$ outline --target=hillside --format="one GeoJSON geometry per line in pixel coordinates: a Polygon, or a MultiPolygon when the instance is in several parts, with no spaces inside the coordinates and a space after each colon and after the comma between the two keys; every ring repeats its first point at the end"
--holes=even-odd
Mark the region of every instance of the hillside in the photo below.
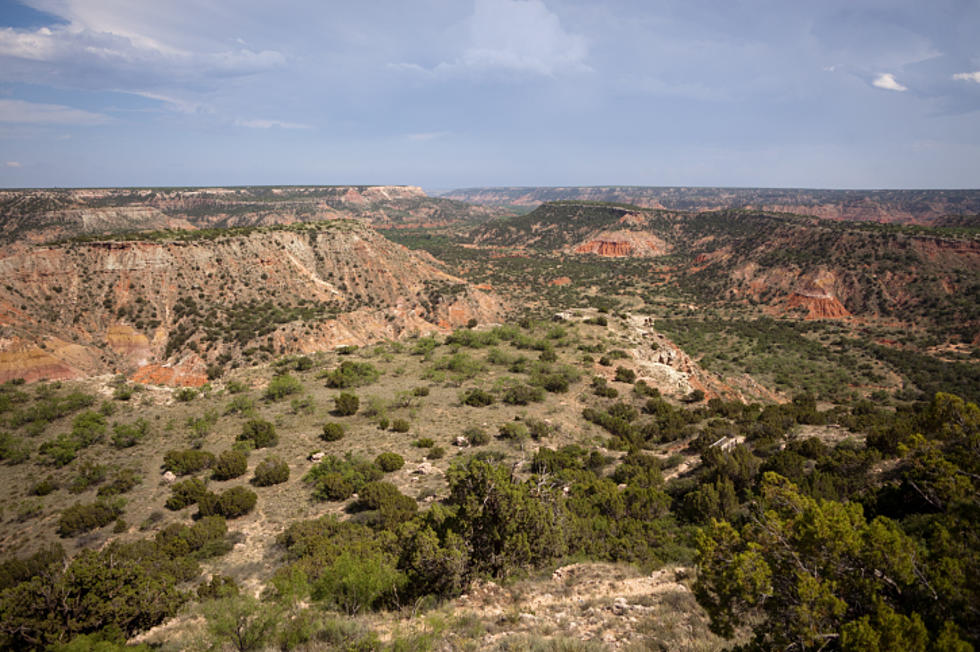
{"type": "Polygon", "coordinates": [[[417,186],[309,186],[263,187],[252,186],[223,188],[141,188],[0,190],[0,245],[21,241],[42,242],[88,234],[171,228],[201,228],[272,225],[346,218],[384,227],[438,225],[485,220],[503,213],[499,209],[475,206],[445,198],[429,197],[417,186]]]}
{"type": "Polygon", "coordinates": [[[432,260],[389,242],[367,226],[348,220],[282,226],[208,230],[155,232],[104,239],[88,238],[46,246],[38,245],[0,259],[0,379],[60,379],[107,373],[133,373],[140,381],[200,385],[227,366],[257,362],[288,353],[313,351],[453,327],[473,319],[495,321],[502,313],[499,301],[439,269],[432,260]]]}
{"type": "Polygon", "coordinates": [[[930,225],[941,225],[948,216],[975,216],[980,213],[980,190],[847,190],[683,187],[595,186],[591,187],[518,187],[457,189],[444,194],[447,198],[489,206],[533,207],[543,203],[566,200],[626,203],[648,208],[698,212],[731,209],[748,209],[799,214],[837,220],[930,225]]]}
{"type": "Polygon", "coordinates": [[[236,369],[198,391],[145,387],[120,378],[0,386],[0,478],[4,487],[0,571],[0,641],[7,648],[39,649],[79,637],[75,645],[145,643],[167,650],[238,647],[310,650],[579,649],[713,650],[760,639],[786,647],[811,630],[809,616],[791,608],[815,582],[837,606],[821,626],[827,631],[892,631],[874,613],[917,624],[910,636],[955,643],[980,639],[976,620],[976,461],[968,444],[980,427],[977,407],[945,394],[925,402],[859,400],[826,408],[804,393],[781,405],[712,399],[671,382],[703,374],[684,356],[661,362],[669,344],[637,315],[571,310],[558,321],[533,321],[280,359],[271,364],[236,369]],[[741,587],[745,576],[761,588],[735,607],[719,606],[717,596],[741,587]],[[53,603],[68,617],[51,619],[53,603]]]}
{"type": "Polygon", "coordinates": [[[734,301],[769,306],[781,313],[797,311],[810,318],[843,318],[851,316],[931,326],[945,334],[974,345],[980,343],[980,237],[971,229],[937,229],[853,223],[755,211],[675,212],[609,204],[562,202],[543,205],[526,215],[486,223],[470,231],[468,241],[479,247],[538,251],[551,254],[591,254],[646,258],[661,261],[654,286],[673,287],[702,306],[734,301]]]}

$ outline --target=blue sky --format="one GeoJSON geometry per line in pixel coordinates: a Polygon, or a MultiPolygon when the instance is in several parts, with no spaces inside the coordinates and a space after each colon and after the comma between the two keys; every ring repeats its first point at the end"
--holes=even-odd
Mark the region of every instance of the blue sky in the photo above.
{"type": "Polygon", "coordinates": [[[0,187],[65,186],[398,183],[434,188],[491,185],[597,185],[602,184],[867,188],[898,187],[980,188],[980,3],[976,0],[650,0],[380,0],[311,2],[251,0],[0,0],[0,187]]]}

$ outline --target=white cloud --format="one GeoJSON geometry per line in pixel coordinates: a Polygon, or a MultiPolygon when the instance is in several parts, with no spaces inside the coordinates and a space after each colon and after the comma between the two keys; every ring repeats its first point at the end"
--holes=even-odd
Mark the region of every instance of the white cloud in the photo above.
{"type": "Polygon", "coordinates": [[[235,126],[250,128],[267,129],[273,128],[290,129],[310,129],[312,125],[277,120],[255,119],[249,120],[239,119],[234,122],[235,126]]]}
{"type": "Polygon", "coordinates": [[[953,80],[972,81],[980,84],[980,71],[974,71],[976,72],[959,73],[953,74],[953,80]]]}
{"type": "Polygon", "coordinates": [[[5,165],[9,168],[18,168],[23,167],[21,163],[17,161],[6,161],[5,165]]]}
{"type": "Polygon", "coordinates": [[[247,75],[279,68],[287,61],[281,52],[268,50],[256,51],[243,48],[229,49],[222,44],[205,44],[208,49],[190,49],[169,45],[154,38],[127,30],[115,31],[108,25],[73,23],[30,30],[7,28],[0,29],[0,80],[36,83],[39,77],[67,85],[105,90],[118,89],[128,90],[191,83],[205,84],[213,78],[247,75]]]}
{"type": "Polygon", "coordinates": [[[474,13],[462,24],[466,33],[466,44],[460,55],[452,60],[443,62],[430,69],[411,63],[392,64],[392,68],[418,72],[422,71],[442,76],[452,76],[470,73],[498,73],[540,76],[553,76],[564,72],[589,70],[585,62],[588,52],[586,41],[581,35],[570,33],[563,28],[557,15],[549,10],[541,0],[474,0],[474,13]]]}
{"type": "Polygon", "coordinates": [[[878,88],[900,92],[908,90],[907,87],[899,83],[891,73],[882,73],[872,81],[872,85],[878,88]]]}
{"type": "Polygon", "coordinates": [[[202,103],[183,99],[164,94],[146,91],[131,91],[121,90],[124,92],[165,103],[173,110],[181,113],[190,114],[195,114],[202,113],[207,114],[214,113],[214,109],[211,107],[202,103]]]}
{"type": "Polygon", "coordinates": [[[429,141],[447,136],[451,132],[445,131],[438,131],[434,132],[423,132],[406,134],[406,138],[411,141],[422,142],[429,141]]]}
{"type": "Polygon", "coordinates": [[[111,120],[105,115],[60,105],[36,103],[19,100],[0,100],[0,122],[28,124],[54,124],[88,126],[105,124],[111,120]]]}

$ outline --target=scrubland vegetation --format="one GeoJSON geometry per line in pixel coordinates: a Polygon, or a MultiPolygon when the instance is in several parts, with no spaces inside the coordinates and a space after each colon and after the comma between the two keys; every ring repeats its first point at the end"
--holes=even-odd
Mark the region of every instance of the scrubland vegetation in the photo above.
{"type": "Polygon", "coordinates": [[[6,647],[45,647],[83,636],[118,642],[178,614],[204,614],[207,639],[242,649],[350,644],[365,649],[422,644],[413,633],[387,643],[374,633],[367,614],[436,610],[480,578],[508,582],[575,561],[627,563],[648,571],[668,565],[697,568],[688,583],[714,636],[770,647],[867,649],[867,645],[957,649],[978,637],[974,575],[980,568],[974,516],[978,501],[975,447],[980,433],[980,409],[948,393],[924,401],[847,399],[823,405],[807,392],[782,405],[664,395],[644,380],[629,351],[629,331],[580,320],[556,326],[534,321],[323,356],[288,377],[274,369],[243,375],[233,394],[213,386],[189,403],[100,399],[77,383],[2,386],[6,477],[29,471],[49,478],[33,490],[33,513],[26,494],[5,503],[6,548],[21,551],[3,563],[0,626],[6,647]],[[270,565],[250,570],[234,561],[239,522],[256,521],[255,510],[283,514],[267,542],[270,565]],[[193,426],[199,416],[251,397],[246,410],[225,410],[203,434],[193,426]],[[311,397],[313,412],[295,412],[283,401],[282,386],[311,397]],[[138,420],[142,420],[120,449],[112,436],[138,420]],[[340,397],[353,397],[368,408],[338,410],[340,397]],[[608,367],[582,357],[582,349],[611,357],[608,367]],[[73,604],[67,619],[50,617],[54,604],[73,604]],[[157,488],[164,469],[182,477],[165,489],[157,488]],[[241,583],[257,581],[265,588],[256,596],[241,583]],[[326,454],[312,463],[304,459],[318,449],[326,454]],[[182,438],[200,447],[174,448],[182,438]]]}
{"type": "Polygon", "coordinates": [[[215,371],[211,383],[195,390],[170,390],[102,380],[0,385],[0,477],[3,481],[0,581],[0,648],[109,651],[138,643],[167,649],[396,650],[463,649],[592,650],[614,645],[625,649],[966,650],[980,643],[980,455],[980,397],[975,350],[951,347],[956,329],[905,331],[885,323],[814,320],[765,313],[743,302],[708,299],[717,279],[671,280],[657,271],[680,259],[606,260],[531,252],[502,261],[460,244],[460,234],[403,230],[392,236],[444,259],[455,272],[525,299],[510,322],[280,359],[267,365],[215,371]],[[715,380],[657,375],[683,350],[715,380]],[[604,582],[623,595],[583,594],[604,582]],[[634,594],[622,588],[655,580],[662,584],[634,594]],[[558,275],[573,279],[570,285],[542,285],[558,275]]]}

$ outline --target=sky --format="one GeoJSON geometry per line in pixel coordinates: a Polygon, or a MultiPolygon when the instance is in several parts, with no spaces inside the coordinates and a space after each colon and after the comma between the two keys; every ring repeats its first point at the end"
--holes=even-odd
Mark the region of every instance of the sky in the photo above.
{"type": "Polygon", "coordinates": [[[165,0],[0,0],[0,187],[333,184],[410,184],[433,190],[479,186],[633,185],[843,188],[980,188],[980,0],[370,0],[165,0]]]}

